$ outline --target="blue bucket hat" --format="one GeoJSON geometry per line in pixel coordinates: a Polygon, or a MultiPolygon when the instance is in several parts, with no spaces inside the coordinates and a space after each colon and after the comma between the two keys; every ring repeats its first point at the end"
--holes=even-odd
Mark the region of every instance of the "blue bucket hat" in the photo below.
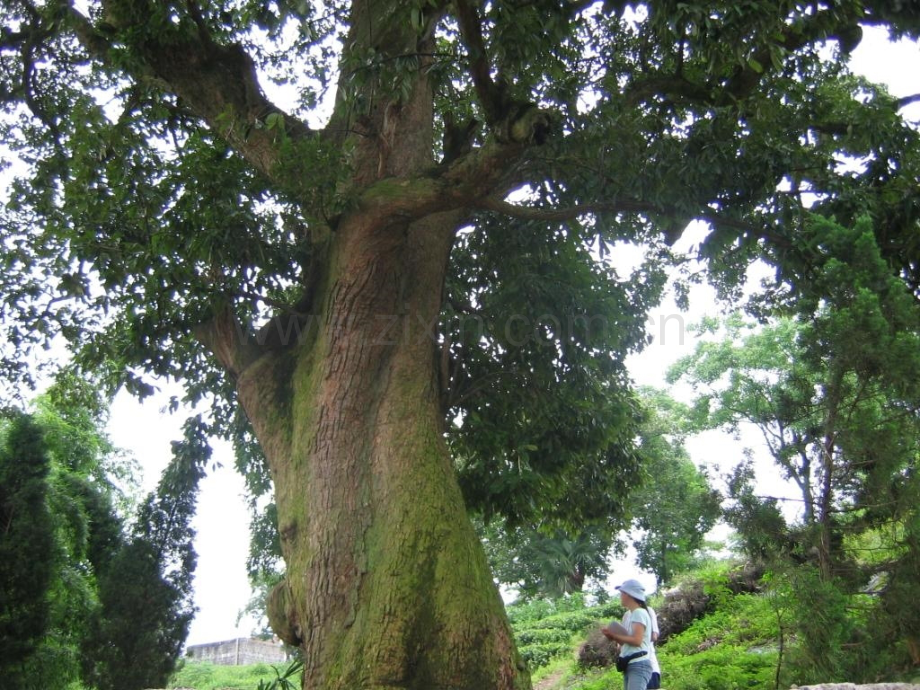
{"type": "Polygon", "coordinates": [[[645,602],[646,600],[646,594],[644,586],[637,580],[633,579],[628,579],[620,585],[615,588],[627,594],[638,601],[645,602]]]}

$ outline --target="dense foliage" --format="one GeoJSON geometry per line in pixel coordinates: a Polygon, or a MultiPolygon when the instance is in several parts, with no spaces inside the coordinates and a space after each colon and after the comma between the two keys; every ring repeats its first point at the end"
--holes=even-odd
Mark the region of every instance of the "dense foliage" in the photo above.
{"type": "Polygon", "coordinates": [[[915,598],[904,577],[918,560],[916,533],[920,424],[920,307],[909,286],[891,273],[865,217],[850,228],[819,218],[810,227],[820,261],[812,267],[814,284],[823,285],[820,299],[805,288],[792,316],[759,326],[735,316],[724,323],[721,337],[701,343],[696,352],[674,367],[672,377],[684,376],[699,391],[694,410],[700,426],[736,428],[744,422],[760,429],[777,469],[799,489],[801,512],[791,521],[779,510],[776,497],[756,495],[751,462],[739,464],[731,474],[727,519],[739,532],[742,545],[749,557],[764,559],[791,581],[808,583],[800,588],[812,626],[803,638],[815,680],[827,680],[846,669],[864,678],[873,661],[851,652],[836,659],[840,647],[864,652],[867,645],[852,617],[844,612],[846,599],[871,586],[880,590],[885,613],[878,626],[910,646],[916,660],[920,620],[915,598]]]}
{"type": "Polygon", "coordinates": [[[0,588],[2,599],[0,611],[0,672],[14,686],[25,686],[32,658],[49,628],[51,605],[49,591],[56,565],[53,520],[47,499],[50,464],[40,430],[28,417],[20,414],[3,421],[0,454],[0,508],[4,527],[0,544],[0,588]]]}
{"type": "MultiPolygon", "coordinates": [[[[703,614],[683,628],[675,628],[658,650],[666,687],[676,690],[733,690],[746,687],[773,688],[838,679],[869,682],[881,676],[890,681],[916,682],[920,677],[911,672],[907,649],[875,630],[883,602],[871,595],[844,596],[821,583],[814,570],[791,575],[770,574],[759,585],[760,592],[733,594],[727,584],[730,563],[723,562],[696,569],[677,578],[667,599],[659,595],[650,600],[661,616],[668,616],[669,607],[694,591],[707,598],[703,614]],[[824,626],[836,637],[836,647],[825,648],[826,633],[819,642],[811,636],[824,626]],[[854,632],[865,640],[863,645],[853,646],[854,632]]],[[[508,611],[518,643],[535,678],[547,684],[547,690],[607,690],[622,683],[621,675],[612,668],[585,667],[578,663],[578,649],[596,628],[623,615],[619,602],[594,603],[580,595],[552,599],[538,599],[510,605],[508,611]]],[[[198,690],[234,689],[249,690],[257,680],[266,682],[282,669],[273,671],[263,664],[245,667],[220,667],[188,661],[170,682],[170,687],[186,687],[198,690]]]]}
{"type": "Polygon", "coordinates": [[[687,435],[686,410],[661,391],[643,390],[642,395],[645,413],[641,428],[639,454],[642,458],[643,480],[640,487],[630,496],[631,540],[636,552],[636,564],[644,570],[654,574],[658,585],[672,581],[677,575],[694,567],[701,561],[707,535],[722,515],[721,496],[713,487],[706,470],[698,468],[691,459],[684,445],[687,435]]]}
{"type": "Polygon", "coordinates": [[[588,527],[570,534],[560,530],[550,534],[543,533],[534,528],[512,528],[496,523],[484,525],[474,521],[485,548],[493,576],[497,582],[511,587],[523,599],[538,597],[558,598],[564,595],[586,591],[592,583],[602,582],[609,569],[608,560],[613,545],[611,531],[588,527]]]}
{"type": "MultiPolygon", "coordinates": [[[[22,588],[23,582],[6,582],[4,589],[14,600],[27,593],[32,615],[22,610],[16,616],[17,626],[37,626],[41,634],[25,657],[14,652],[3,657],[21,673],[9,673],[20,687],[63,687],[80,676],[80,647],[98,615],[98,576],[107,566],[121,542],[122,522],[114,506],[128,504],[119,488],[132,465],[113,448],[102,430],[108,410],[89,384],[65,374],[37,400],[31,413],[13,412],[3,420],[11,454],[5,457],[4,485],[15,491],[26,481],[41,500],[26,511],[15,500],[3,502],[14,510],[7,524],[14,528],[4,532],[2,543],[7,555],[3,562],[12,577],[17,570],[25,574],[29,589],[22,588]],[[34,442],[31,454],[21,442],[23,429],[30,429],[34,442]],[[27,541],[15,537],[26,524],[33,533],[27,541]]],[[[29,646],[30,635],[4,630],[3,643],[29,646]]]]}
{"type": "Polygon", "coordinates": [[[721,498],[711,485],[707,473],[694,465],[684,446],[690,423],[688,410],[661,391],[642,390],[639,395],[641,415],[636,455],[640,462],[639,476],[631,478],[632,491],[624,506],[604,519],[566,529],[548,527],[542,523],[512,526],[503,521],[484,522],[477,517],[474,522],[485,547],[494,578],[500,583],[511,588],[524,600],[535,598],[558,598],[568,594],[602,589],[610,570],[611,558],[624,555],[628,541],[636,550],[637,565],[654,574],[659,584],[694,566],[701,559],[706,536],[721,515],[721,498]]]}
{"type": "MultiPolygon", "coordinates": [[[[883,603],[876,595],[845,595],[822,582],[816,571],[769,575],[758,583],[759,592],[733,594],[728,584],[731,563],[721,562],[679,576],[666,596],[654,596],[651,601],[664,625],[672,628],[670,618],[687,605],[681,601],[697,592],[707,600],[699,617],[671,630],[665,642],[657,647],[665,687],[677,690],[731,690],[744,687],[783,688],[818,682],[871,682],[880,678],[916,682],[918,677],[903,643],[884,643],[875,629],[883,603]],[[826,645],[829,636],[837,644],[829,650],[826,645]],[[822,627],[831,629],[816,636],[822,627]]],[[[593,628],[620,615],[619,605],[586,606],[577,598],[554,603],[538,602],[509,609],[518,638],[531,640],[531,631],[549,630],[582,624],[580,634],[572,636],[567,649],[546,645],[535,650],[531,662],[539,678],[553,677],[546,690],[602,690],[622,684],[622,676],[612,668],[595,668],[578,665],[575,651],[593,628]]]]}
{"type": "Polygon", "coordinates": [[[67,688],[76,682],[87,688],[141,689],[165,683],[178,658],[190,624],[194,555],[189,527],[204,459],[195,453],[194,439],[176,445],[174,459],[158,491],[135,509],[124,481],[133,464],[112,446],[103,430],[108,411],[90,383],[65,375],[37,400],[34,413],[10,412],[0,424],[4,444],[0,462],[4,530],[0,542],[4,555],[0,572],[4,592],[0,626],[4,679],[13,688],[67,688]],[[116,507],[132,510],[130,525],[116,507]]]}

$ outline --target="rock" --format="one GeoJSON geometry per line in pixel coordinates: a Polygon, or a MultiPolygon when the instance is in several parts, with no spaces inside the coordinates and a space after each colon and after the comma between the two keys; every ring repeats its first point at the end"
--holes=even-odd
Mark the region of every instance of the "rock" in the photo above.
{"type": "MultiPolygon", "coordinates": [[[[706,584],[701,581],[691,581],[664,593],[664,600],[655,607],[658,618],[660,633],[658,643],[663,644],[670,636],[678,634],[690,626],[693,622],[707,613],[711,606],[711,598],[706,592],[706,584]]],[[[765,569],[761,565],[746,563],[729,571],[725,586],[731,594],[754,593],[761,591],[761,578],[765,569]]]]}
{"type": "Polygon", "coordinates": [[[920,690],[920,685],[909,683],[879,683],[858,685],[853,683],[828,683],[803,686],[792,686],[792,688],[799,690],[920,690]]]}
{"type": "Polygon", "coordinates": [[[578,653],[578,663],[583,668],[589,668],[600,667],[604,668],[611,667],[615,664],[617,656],[616,645],[602,634],[599,628],[591,631],[587,639],[580,647],[578,653]]]}

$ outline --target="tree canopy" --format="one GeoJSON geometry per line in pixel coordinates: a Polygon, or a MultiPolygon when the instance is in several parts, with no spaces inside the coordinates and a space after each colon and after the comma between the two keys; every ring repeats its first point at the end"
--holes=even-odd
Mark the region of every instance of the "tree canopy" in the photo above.
{"type": "Polygon", "coordinates": [[[855,2],[827,7],[812,3],[653,3],[633,8],[615,3],[406,4],[392,10],[406,37],[387,34],[384,12],[372,37],[357,28],[358,17],[372,17],[364,3],[301,4],[109,2],[79,6],[8,1],[2,45],[4,141],[33,173],[16,175],[4,213],[3,320],[10,348],[2,360],[7,374],[28,377],[24,355],[53,335],[63,335],[86,365],[142,394],[154,383],[149,374],[187,379],[192,400],[209,391],[228,394],[227,370],[205,355],[199,328],[218,311],[232,310],[261,343],[305,338],[311,326],[310,291],[322,274],[329,229],[352,208],[374,208],[382,223],[390,213],[422,218],[436,198],[439,210],[461,209],[470,229],[455,240],[440,324],[426,324],[443,349],[442,394],[446,419],[465,419],[453,436],[467,498],[513,516],[527,511],[516,497],[538,491],[547,506],[558,502],[557,486],[621,486],[623,475],[601,484],[576,468],[627,462],[615,430],[628,426],[622,355],[642,345],[644,312],[658,297],[668,242],[694,217],[711,223],[712,231],[699,249],[726,291],[751,259],[762,256],[778,266],[777,290],[789,288],[782,272],[806,267],[811,258],[801,240],[806,195],[831,214],[877,214],[883,258],[917,286],[915,250],[917,136],[897,115],[902,102],[847,72],[844,58],[859,41],[861,25],[884,26],[896,36],[917,36],[920,18],[910,6],[855,2]],[[421,72],[431,84],[432,164],[403,174],[381,153],[361,176],[350,168],[370,134],[376,111],[405,107],[421,72]],[[629,279],[591,261],[590,245],[604,255],[620,240],[652,242],[649,262],[629,279]],[[512,170],[493,171],[494,157],[514,157],[528,151],[512,170]],[[406,180],[398,201],[387,197],[392,176],[406,180]],[[856,174],[840,167],[844,156],[868,161],[856,174]],[[509,190],[527,189],[526,204],[503,200],[509,190]],[[571,461],[597,451],[607,455],[590,464],[571,461]]]}

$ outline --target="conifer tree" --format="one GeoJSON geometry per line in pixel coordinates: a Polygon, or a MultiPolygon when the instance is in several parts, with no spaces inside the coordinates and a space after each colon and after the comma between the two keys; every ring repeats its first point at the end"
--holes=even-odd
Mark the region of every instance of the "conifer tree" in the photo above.
{"type": "Polygon", "coordinates": [[[150,494],[139,508],[131,531],[113,559],[101,571],[99,581],[100,615],[83,648],[85,679],[99,690],[137,690],[164,686],[175,668],[195,613],[192,586],[196,562],[191,521],[195,514],[198,486],[210,453],[203,424],[196,417],[185,424],[183,441],[173,442],[173,457],[156,491],[150,494]]]}
{"type": "Polygon", "coordinates": [[[48,629],[50,618],[49,591],[57,564],[54,557],[54,527],[47,499],[50,464],[41,430],[29,416],[17,412],[7,412],[0,422],[0,675],[6,688],[27,688],[26,666],[48,629]]]}

